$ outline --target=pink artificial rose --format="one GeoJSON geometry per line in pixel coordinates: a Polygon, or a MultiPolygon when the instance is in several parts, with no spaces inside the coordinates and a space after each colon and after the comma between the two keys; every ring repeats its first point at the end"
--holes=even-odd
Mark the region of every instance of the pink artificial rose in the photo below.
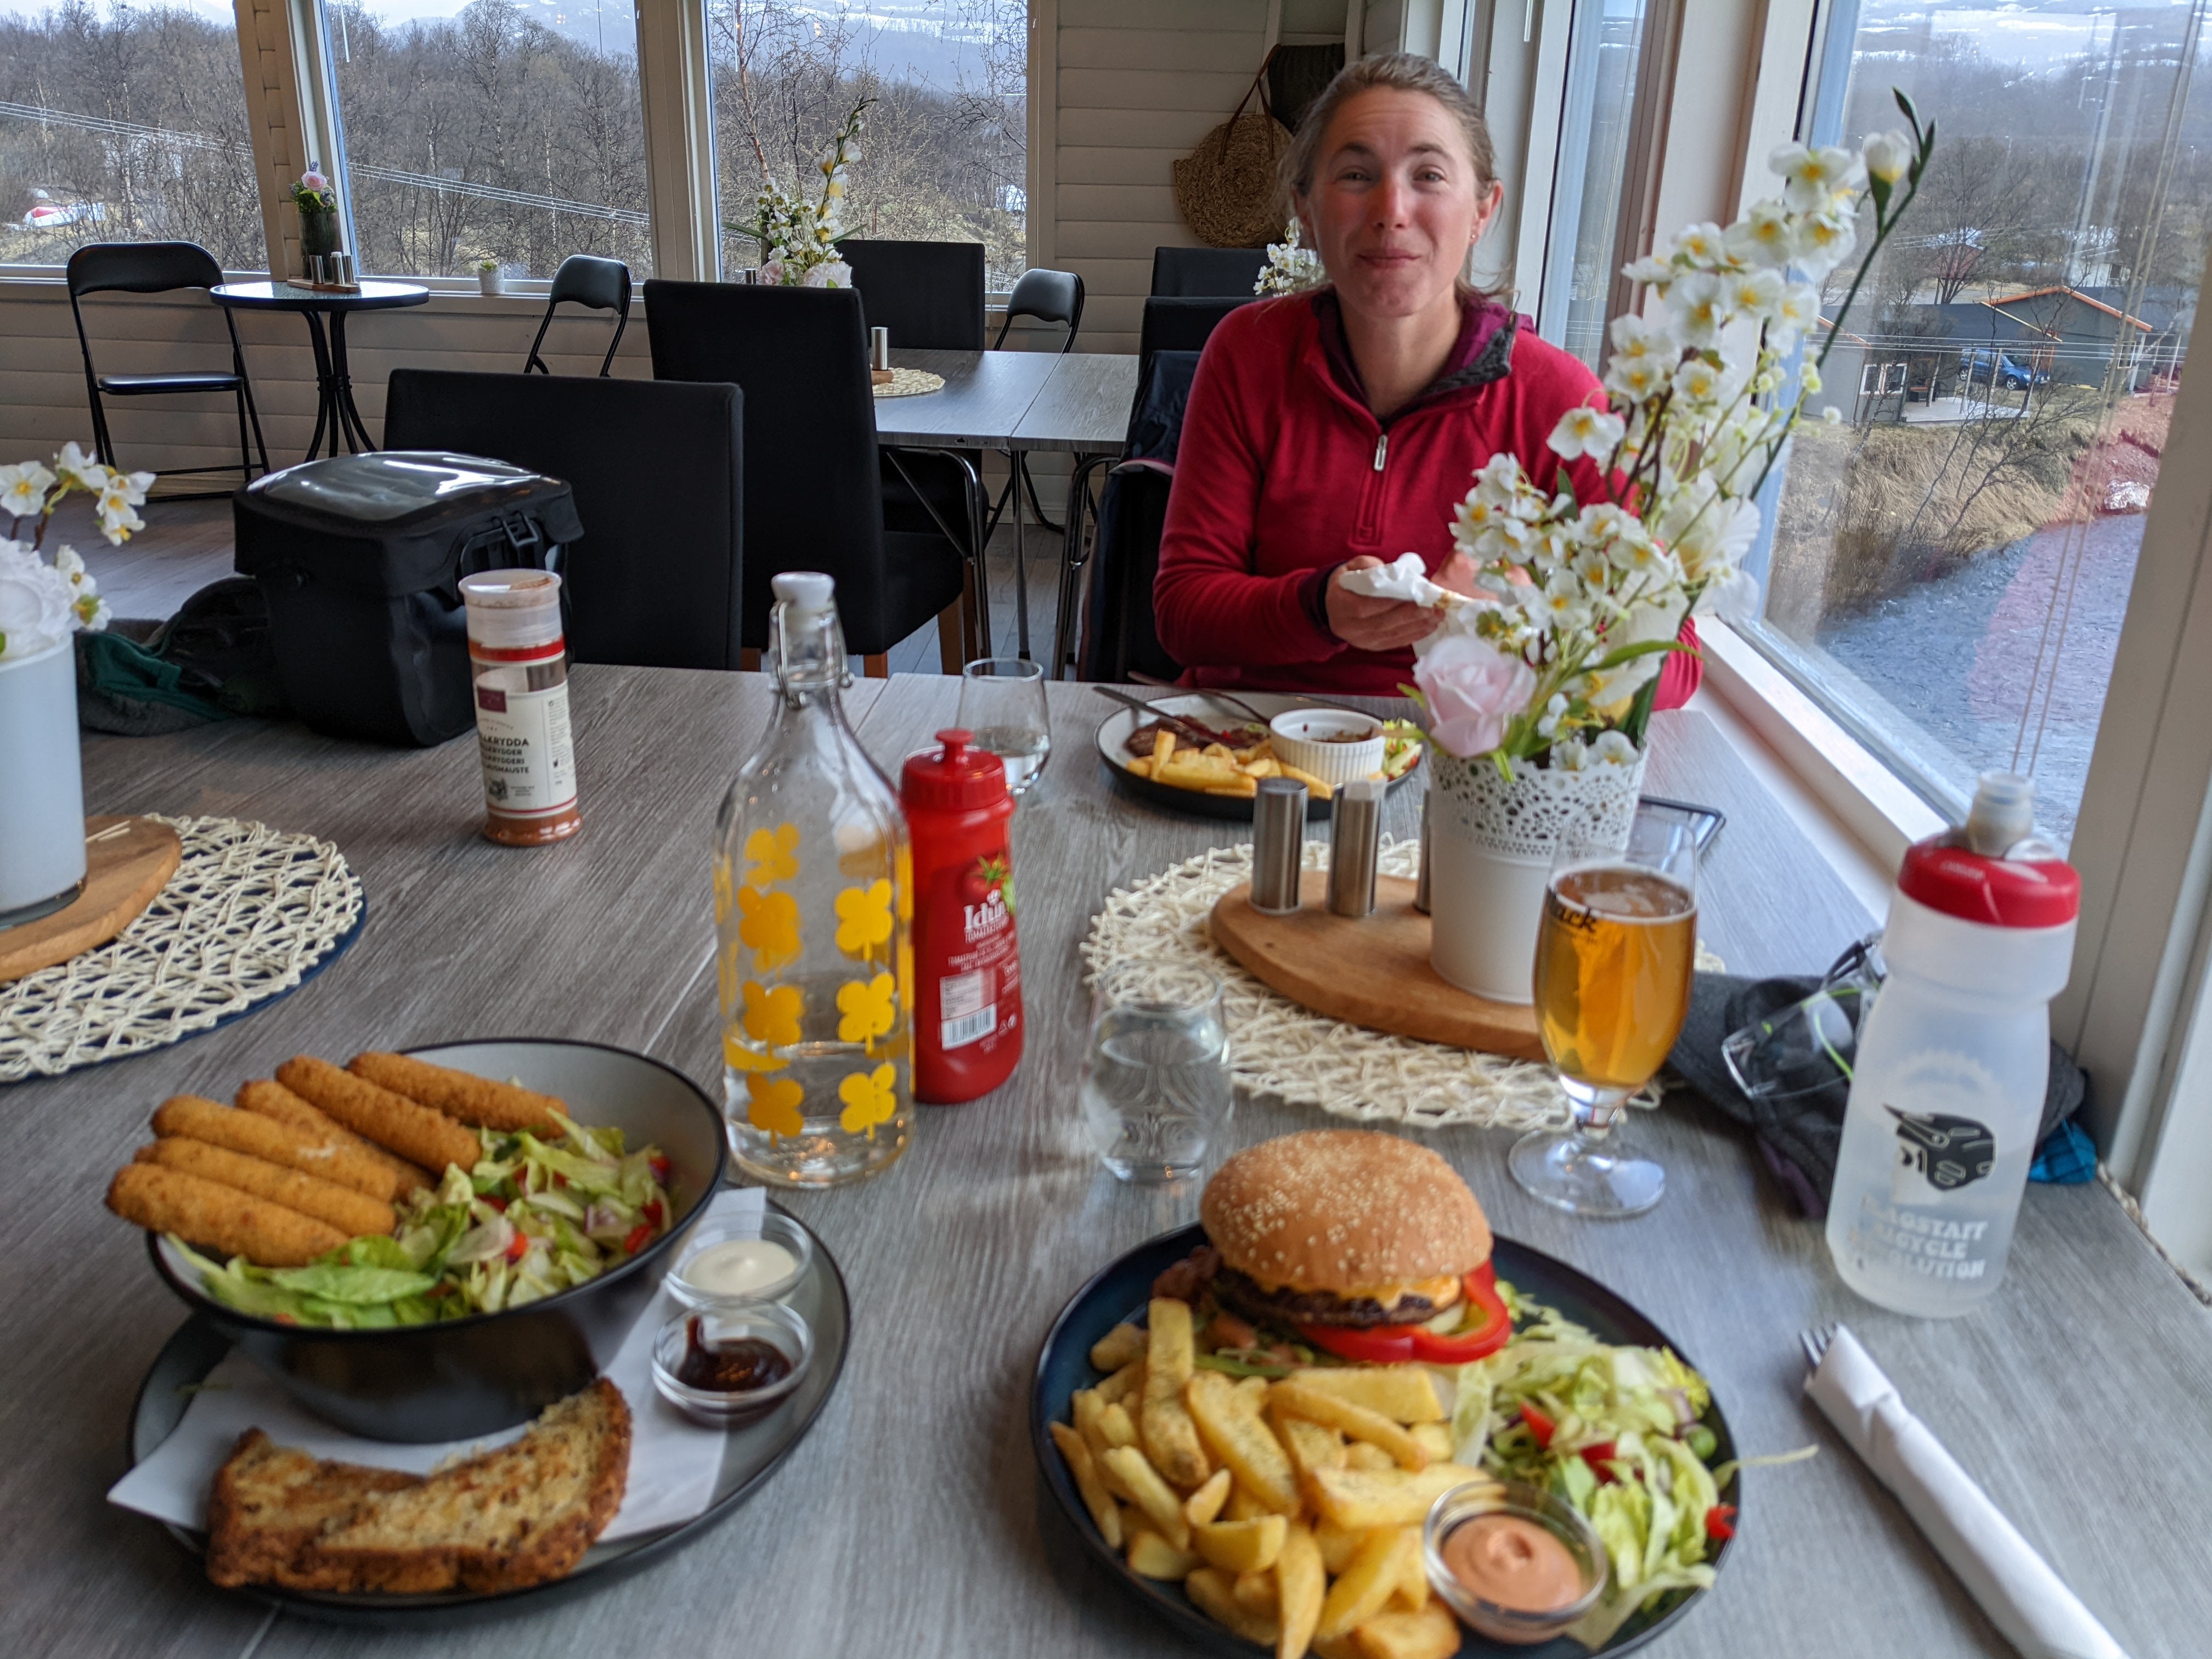
{"type": "Polygon", "coordinates": [[[307,190],[319,191],[327,188],[327,180],[319,172],[311,168],[301,176],[301,184],[307,190]]]}
{"type": "Polygon", "coordinates": [[[1536,682],[1532,670],[1520,659],[1504,655],[1486,641],[1469,634],[1455,633],[1435,641],[1415,661],[1413,677],[1428,705],[1431,736],[1449,752],[1461,757],[1474,757],[1494,749],[1504,740],[1508,722],[1526,708],[1536,682]]]}

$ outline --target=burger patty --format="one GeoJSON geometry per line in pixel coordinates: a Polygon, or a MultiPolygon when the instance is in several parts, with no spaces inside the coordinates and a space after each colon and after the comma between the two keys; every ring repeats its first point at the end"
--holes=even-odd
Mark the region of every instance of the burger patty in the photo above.
{"type": "Polygon", "coordinates": [[[1214,1273],[1212,1285],[1218,1299],[1250,1319],[1282,1324],[1321,1324],[1363,1328],[1425,1322],[1442,1310],[1432,1301],[1413,1295],[1402,1295],[1390,1309],[1371,1297],[1345,1297],[1327,1291],[1267,1290],[1248,1276],[1224,1264],[1214,1273]]]}

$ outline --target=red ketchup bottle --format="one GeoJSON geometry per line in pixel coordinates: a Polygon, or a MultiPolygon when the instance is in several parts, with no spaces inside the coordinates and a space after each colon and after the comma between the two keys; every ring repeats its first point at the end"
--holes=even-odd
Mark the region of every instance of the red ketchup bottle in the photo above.
{"type": "Polygon", "coordinates": [[[915,904],[915,1097],[926,1103],[951,1104],[974,1099],[1003,1083],[1018,1065],[1022,1052],[1022,1008],[1010,839],[1014,805],[999,756],[970,748],[971,732],[953,728],[937,733],[942,750],[917,751],[904,763],[901,794],[912,838],[915,904]]]}

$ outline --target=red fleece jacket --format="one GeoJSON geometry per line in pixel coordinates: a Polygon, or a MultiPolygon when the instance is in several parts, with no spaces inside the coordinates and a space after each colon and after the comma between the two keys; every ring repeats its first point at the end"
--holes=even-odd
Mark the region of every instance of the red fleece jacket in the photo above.
{"type": "MultiPolygon", "coordinates": [[[[1454,551],[1449,526],[1478,470],[1499,452],[1516,453],[1536,477],[1559,464],[1547,441],[1566,409],[1603,400],[1597,380],[1580,362],[1525,330],[1504,306],[1469,301],[1458,341],[1436,382],[1385,423],[1371,412],[1345,341],[1333,291],[1323,290],[1243,306],[1218,324],[1202,354],[1185,413],[1155,585],[1156,629],[1192,685],[1389,696],[1410,681],[1413,653],[1354,650],[1328,629],[1324,600],[1328,579],[1340,563],[1365,553],[1389,562],[1411,550],[1435,573],[1454,551]]],[[[1698,684],[1698,659],[1674,653],[1662,671],[1657,707],[1679,707],[1698,684]]],[[[1599,469],[1583,459],[1567,467],[1581,499],[1602,491],[1599,469]]]]}

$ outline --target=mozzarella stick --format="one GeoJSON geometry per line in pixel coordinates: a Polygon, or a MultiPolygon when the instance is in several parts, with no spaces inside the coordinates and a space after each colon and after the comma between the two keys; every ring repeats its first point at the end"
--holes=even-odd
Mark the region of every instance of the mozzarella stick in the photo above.
{"type": "Polygon", "coordinates": [[[107,1207],[125,1218],[155,1231],[173,1233],[201,1249],[227,1256],[242,1255],[259,1266],[276,1267],[300,1267],[347,1243],[347,1235],[321,1221],[224,1185],[155,1164],[134,1163],[116,1173],[106,1196],[107,1207]]]}
{"type": "Polygon", "coordinates": [[[241,1085],[234,1100],[239,1109],[260,1114],[325,1140],[349,1148],[392,1170],[399,1177],[401,1193],[434,1185],[425,1171],[337,1124],[300,1097],[274,1080],[257,1079],[241,1085]]]}
{"type": "Polygon", "coordinates": [[[395,1232],[398,1218],[391,1206],[354,1189],[258,1158],[186,1137],[169,1137],[138,1149],[134,1159],[222,1184],[283,1206],[340,1230],[349,1237],[395,1232]]]}
{"type": "Polygon", "coordinates": [[[441,1177],[450,1164],[471,1170],[483,1154],[477,1134],[435,1110],[314,1057],[297,1056],[277,1068],[277,1080],[342,1125],[441,1177]]]}
{"type": "Polygon", "coordinates": [[[355,1055],[347,1069],[373,1083],[434,1109],[464,1123],[507,1132],[528,1131],[543,1136],[565,1133],[568,1117],[566,1103],[553,1097],[397,1054],[371,1051],[355,1055]]]}
{"type": "Polygon", "coordinates": [[[161,1137],[187,1137],[320,1177],[388,1202],[398,1195],[398,1178],[387,1168],[333,1142],[327,1142],[285,1123],[194,1097],[182,1096],[167,1101],[153,1117],[153,1127],[161,1137]]]}

